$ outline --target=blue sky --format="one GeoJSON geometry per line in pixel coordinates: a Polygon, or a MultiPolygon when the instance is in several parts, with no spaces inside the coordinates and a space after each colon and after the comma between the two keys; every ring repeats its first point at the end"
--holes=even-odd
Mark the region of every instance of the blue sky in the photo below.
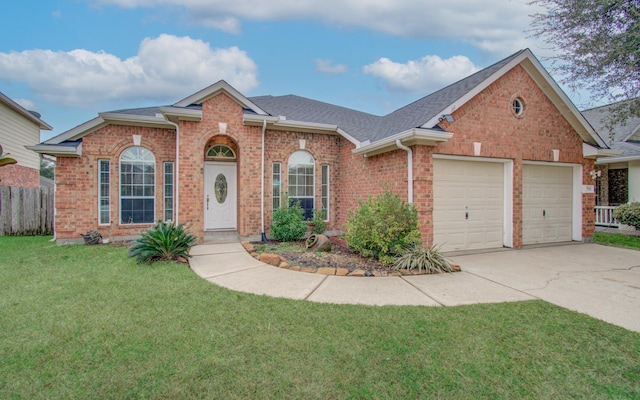
{"type": "MultiPolygon", "coordinates": [[[[260,0],[35,0],[27,3],[12,1],[4,5],[0,30],[0,91],[27,108],[40,112],[43,119],[54,127],[53,131],[43,131],[43,140],[72,128],[96,116],[98,112],[127,108],[171,104],[223,78],[247,96],[295,94],[380,115],[390,112],[493,63],[527,46],[540,58],[550,54],[544,45],[528,37],[529,15],[536,11],[524,0],[450,0],[445,3],[437,0],[260,0]]],[[[577,105],[584,105],[588,99],[568,93],[577,105]]]]}

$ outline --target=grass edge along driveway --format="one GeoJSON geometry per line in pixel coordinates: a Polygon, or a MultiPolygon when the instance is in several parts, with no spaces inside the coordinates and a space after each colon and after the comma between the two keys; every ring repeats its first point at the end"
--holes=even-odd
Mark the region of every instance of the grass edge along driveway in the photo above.
{"type": "Polygon", "coordinates": [[[166,263],[139,265],[126,257],[126,248],[109,246],[56,246],[43,237],[0,237],[0,398],[153,398],[172,399],[195,398],[315,398],[319,399],[338,398],[640,398],[640,335],[542,301],[453,307],[376,307],[324,304],[272,298],[228,291],[199,278],[184,265],[166,263]]]}

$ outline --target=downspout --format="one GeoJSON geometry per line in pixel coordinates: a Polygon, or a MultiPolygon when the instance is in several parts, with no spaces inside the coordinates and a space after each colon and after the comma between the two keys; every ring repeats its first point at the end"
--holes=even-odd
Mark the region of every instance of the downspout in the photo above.
{"type": "Polygon", "coordinates": [[[408,167],[408,203],[411,204],[413,203],[413,163],[412,150],[406,146],[401,143],[400,139],[396,139],[396,146],[401,149],[407,152],[408,159],[407,163],[408,167]]]}
{"type": "Polygon", "coordinates": [[[263,122],[262,132],[261,159],[261,238],[263,243],[269,243],[265,233],[264,226],[265,226],[264,219],[264,215],[265,211],[264,206],[264,183],[265,177],[264,179],[265,169],[265,134],[267,123],[266,118],[263,122]]]}
{"type": "Polygon", "coordinates": [[[175,193],[174,194],[175,201],[174,208],[174,223],[177,225],[179,222],[179,176],[180,178],[179,171],[179,126],[178,124],[168,120],[165,115],[167,122],[175,127],[176,131],[176,150],[175,165],[174,178],[175,176],[174,189],[175,193]]]}

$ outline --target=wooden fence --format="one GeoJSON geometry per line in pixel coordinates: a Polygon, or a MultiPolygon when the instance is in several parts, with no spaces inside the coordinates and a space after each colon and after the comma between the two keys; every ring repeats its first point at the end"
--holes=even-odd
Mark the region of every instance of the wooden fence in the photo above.
{"type": "Polygon", "coordinates": [[[53,233],[54,200],[54,192],[53,188],[31,188],[0,186],[0,236],[9,235],[22,236],[45,235],[49,235],[53,233]]]}

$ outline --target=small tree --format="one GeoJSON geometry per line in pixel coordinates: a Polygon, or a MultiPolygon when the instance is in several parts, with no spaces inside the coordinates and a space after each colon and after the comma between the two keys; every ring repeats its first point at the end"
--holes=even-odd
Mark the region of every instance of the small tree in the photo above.
{"type": "Polygon", "coordinates": [[[347,223],[346,241],[350,248],[364,256],[376,258],[385,263],[392,263],[396,257],[402,255],[406,247],[416,244],[420,244],[420,233],[418,227],[418,220],[416,208],[402,200],[389,190],[384,193],[376,197],[370,197],[365,201],[360,201],[358,209],[354,212],[350,212],[347,223]]]}
{"type": "Polygon", "coordinates": [[[299,202],[296,202],[290,205],[288,203],[288,198],[284,195],[283,205],[273,212],[270,235],[276,240],[286,242],[301,239],[306,232],[308,227],[304,220],[304,211],[301,207],[299,202]]]}

